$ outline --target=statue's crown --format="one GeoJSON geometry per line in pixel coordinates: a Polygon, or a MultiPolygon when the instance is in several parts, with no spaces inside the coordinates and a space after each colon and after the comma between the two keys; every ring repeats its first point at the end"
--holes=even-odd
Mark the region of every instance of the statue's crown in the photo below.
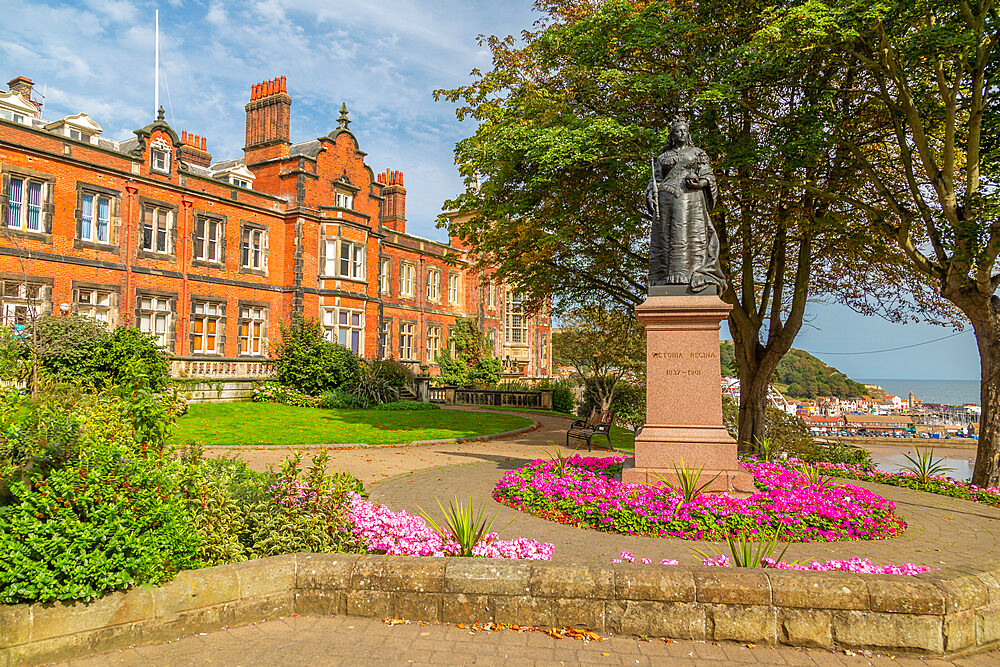
{"type": "Polygon", "coordinates": [[[683,125],[689,128],[689,123],[686,117],[682,116],[676,116],[671,122],[669,126],[669,130],[671,131],[679,125],[683,125]]]}

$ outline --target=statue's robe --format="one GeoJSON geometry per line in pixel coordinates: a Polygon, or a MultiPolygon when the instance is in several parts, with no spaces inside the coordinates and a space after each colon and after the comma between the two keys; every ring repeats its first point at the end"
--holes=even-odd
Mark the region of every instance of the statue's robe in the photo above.
{"type": "Polygon", "coordinates": [[[707,155],[703,150],[689,145],[678,148],[668,149],[656,159],[654,169],[657,208],[654,202],[654,179],[647,188],[647,214],[652,222],[649,280],[649,285],[689,285],[696,275],[704,281],[703,288],[714,284],[720,293],[725,289],[725,280],[719,265],[719,240],[709,215],[718,197],[718,186],[707,155]],[[685,181],[691,176],[707,182],[705,187],[690,188],[685,181]]]}

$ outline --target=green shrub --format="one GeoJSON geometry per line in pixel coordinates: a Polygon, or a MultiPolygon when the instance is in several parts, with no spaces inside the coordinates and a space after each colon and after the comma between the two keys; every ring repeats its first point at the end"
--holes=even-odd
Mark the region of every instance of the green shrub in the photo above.
{"type": "Polygon", "coordinates": [[[361,365],[361,371],[358,376],[356,385],[351,393],[357,400],[360,407],[369,408],[380,404],[398,400],[400,396],[400,390],[395,384],[396,377],[383,365],[366,362],[361,365]]]}
{"type": "Polygon", "coordinates": [[[568,414],[572,414],[575,408],[576,400],[575,394],[569,382],[567,381],[555,382],[553,388],[553,409],[557,412],[568,414]]]}
{"type": "Polygon", "coordinates": [[[338,390],[324,392],[320,397],[318,406],[327,409],[357,409],[366,407],[353,394],[338,390]]]}
{"type": "Polygon", "coordinates": [[[503,370],[501,362],[497,359],[487,357],[480,360],[469,368],[469,382],[475,386],[488,387],[496,386],[503,379],[503,370]]]}
{"type": "Polygon", "coordinates": [[[35,400],[13,389],[0,389],[0,503],[5,494],[3,481],[15,476],[23,477],[26,471],[36,467],[50,467],[71,459],[89,446],[111,446],[138,451],[165,451],[169,437],[176,422],[176,411],[171,394],[160,394],[120,387],[83,391],[79,384],[42,384],[35,400]]]}
{"type": "MultiPolygon", "coordinates": [[[[158,347],[150,335],[129,327],[118,327],[109,331],[104,324],[83,316],[44,316],[35,324],[37,357],[40,375],[45,382],[77,383],[101,387],[114,385],[149,391],[159,391],[169,383],[169,365],[166,353],[158,347]]],[[[24,364],[28,364],[31,356],[31,332],[27,331],[19,338],[24,364]]]]}
{"type": "Polygon", "coordinates": [[[11,501],[0,508],[0,597],[2,603],[66,600],[88,600],[136,585],[159,583],[172,577],[177,571],[200,566],[197,557],[198,535],[187,507],[187,501],[179,489],[182,472],[179,462],[156,456],[145,456],[120,446],[90,445],[76,457],[57,467],[31,470],[26,478],[10,484],[11,501]]]}
{"type": "Polygon", "coordinates": [[[12,327],[0,325],[0,381],[11,381],[24,380],[28,375],[28,366],[23,355],[23,345],[20,334],[16,333],[12,327]]]}
{"type": "Polygon", "coordinates": [[[434,403],[414,401],[394,401],[375,406],[373,409],[381,411],[413,411],[436,410],[441,410],[440,406],[434,403]]]}
{"type": "Polygon", "coordinates": [[[274,349],[276,379],[278,383],[295,389],[305,394],[316,395],[331,389],[353,390],[361,369],[358,357],[345,347],[333,344],[325,339],[322,327],[318,320],[304,318],[301,314],[295,313],[290,325],[280,324],[281,339],[274,349]]]}
{"type": "Polygon", "coordinates": [[[407,366],[394,359],[374,359],[367,362],[371,367],[376,369],[379,374],[386,378],[390,385],[396,388],[400,393],[408,387],[412,387],[414,382],[415,375],[413,371],[407,366]]]}
{"type": "Polygon", "coordinates": [[[199,538],[198,557],[206,566],[246,560],[253,546],[251,533],[254,513],[271,499],[268,487],[274,484],[274,475],[251,470],[245,462],[233,458],[201,459],[201,449],[196,448],[188,452],[186,458],[189,476],[187,496],[199,538]]]}
{"type": "Polygon", "coordinates": [[[140,331],[136,328],[122,326],[114,329],[102,339],[96,349],[93,364],[93,381],[106,386],[114,385],[134,388],[151,392],[158,392],[169,384],[169,365],[167,353],[158,346],[151,335],[140,331]]]}
{"type": "Polygon", "coordinates": [[[444,349],[438,356],[435,361],[439,367],[439,374],[435,380],[436,383],[441,385],[462,386],[466,386],[469,382],[469,368],[464,360],[453,358],[448,350],[444,349]]]}
{"type": "Polygon", "coordinates": [[[573,384],[568,380],[555,380],[545,379],[535,385],[535,389],[549,389],[553,390],[553,411],[566,414],[574,414],[576,399],[573,389],[573,384]]]}
{"type": "Polygon", "coordinates": [[[251,401],[256,402],[266,402],[299,407],[315,407],[320,405],[321,399],[303,393],[293,388],[271,382],[262,382],[251,391],[251,401]]]}
{"type": "Polygon", "coordinates": [[[316,553],[339,552],[363,552],[360,539],[354,535],[346,516],[347,495],[354,484],[348,476],[333,476],[327,472],[328,454],[324,451],[314,457],[310,466],[305,472],[301,472],[301,454],[297,453],[285,461],[273,487],[273,496],[255,509],[250,516],[253,557],[261,557],[303,551],[316,553]]]}
{"type": "Polygon", "coordinates": [[[347,492],[352,492],[361,495],[366,495],[364,484],[352,474],[345,471],[341,470],[333,476],[334,485],[342,489],[347,492]]]}
{"type": "MultiPolygon", "coordinates": [[[[34,323],[34,335],[39,373],[51,381],[64,382],[90,382],[97,374],[97,350],[109,334],[105,325],[85,316],[71,315],[45,315],[34,323]]],[[[33,337],[29,326],[20,338],[23,358],[30,361],[33,337]]]]}

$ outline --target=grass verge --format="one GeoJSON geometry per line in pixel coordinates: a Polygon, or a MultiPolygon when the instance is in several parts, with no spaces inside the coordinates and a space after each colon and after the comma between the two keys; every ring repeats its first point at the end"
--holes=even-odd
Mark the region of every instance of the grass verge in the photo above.
{"type": "Polygon", "coordinates": [[[333,444],[391,444],[418,441],[480,436],[523,428],[532,425],[527,418],[504,414],[487,414],[462,411],[443,410],[391,412],[387,411],[305,408],[266,403],[203,403],[191,405],[187,414],[179,419],[173,441],[178,443],[195,442],[208,446],[234,446],[333,444]]]}

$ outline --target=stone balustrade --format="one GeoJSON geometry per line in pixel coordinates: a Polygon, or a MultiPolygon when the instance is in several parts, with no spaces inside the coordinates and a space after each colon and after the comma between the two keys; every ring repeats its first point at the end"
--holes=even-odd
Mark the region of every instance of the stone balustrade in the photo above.
{"type": "Polygon", "coordinates": [[[912,577],[825,572],[621,564],[604,566],[457,558],[421,558],[368,555],[299,553],[179,573],[175,580],[160,587],[140,587],[87,603],[0,605],[0,666],[38,664],[138,644],[176,639],[180,636],[297,613],[308,615],[342,614],[378,618],[397,616],[413,620],[470,623],[477,620],[532,626],[577,626],[601,633],[828,648],[948,656],[996,648],[1000,642],[1000,560],[975,569],[940,570],[912,577]]]}

